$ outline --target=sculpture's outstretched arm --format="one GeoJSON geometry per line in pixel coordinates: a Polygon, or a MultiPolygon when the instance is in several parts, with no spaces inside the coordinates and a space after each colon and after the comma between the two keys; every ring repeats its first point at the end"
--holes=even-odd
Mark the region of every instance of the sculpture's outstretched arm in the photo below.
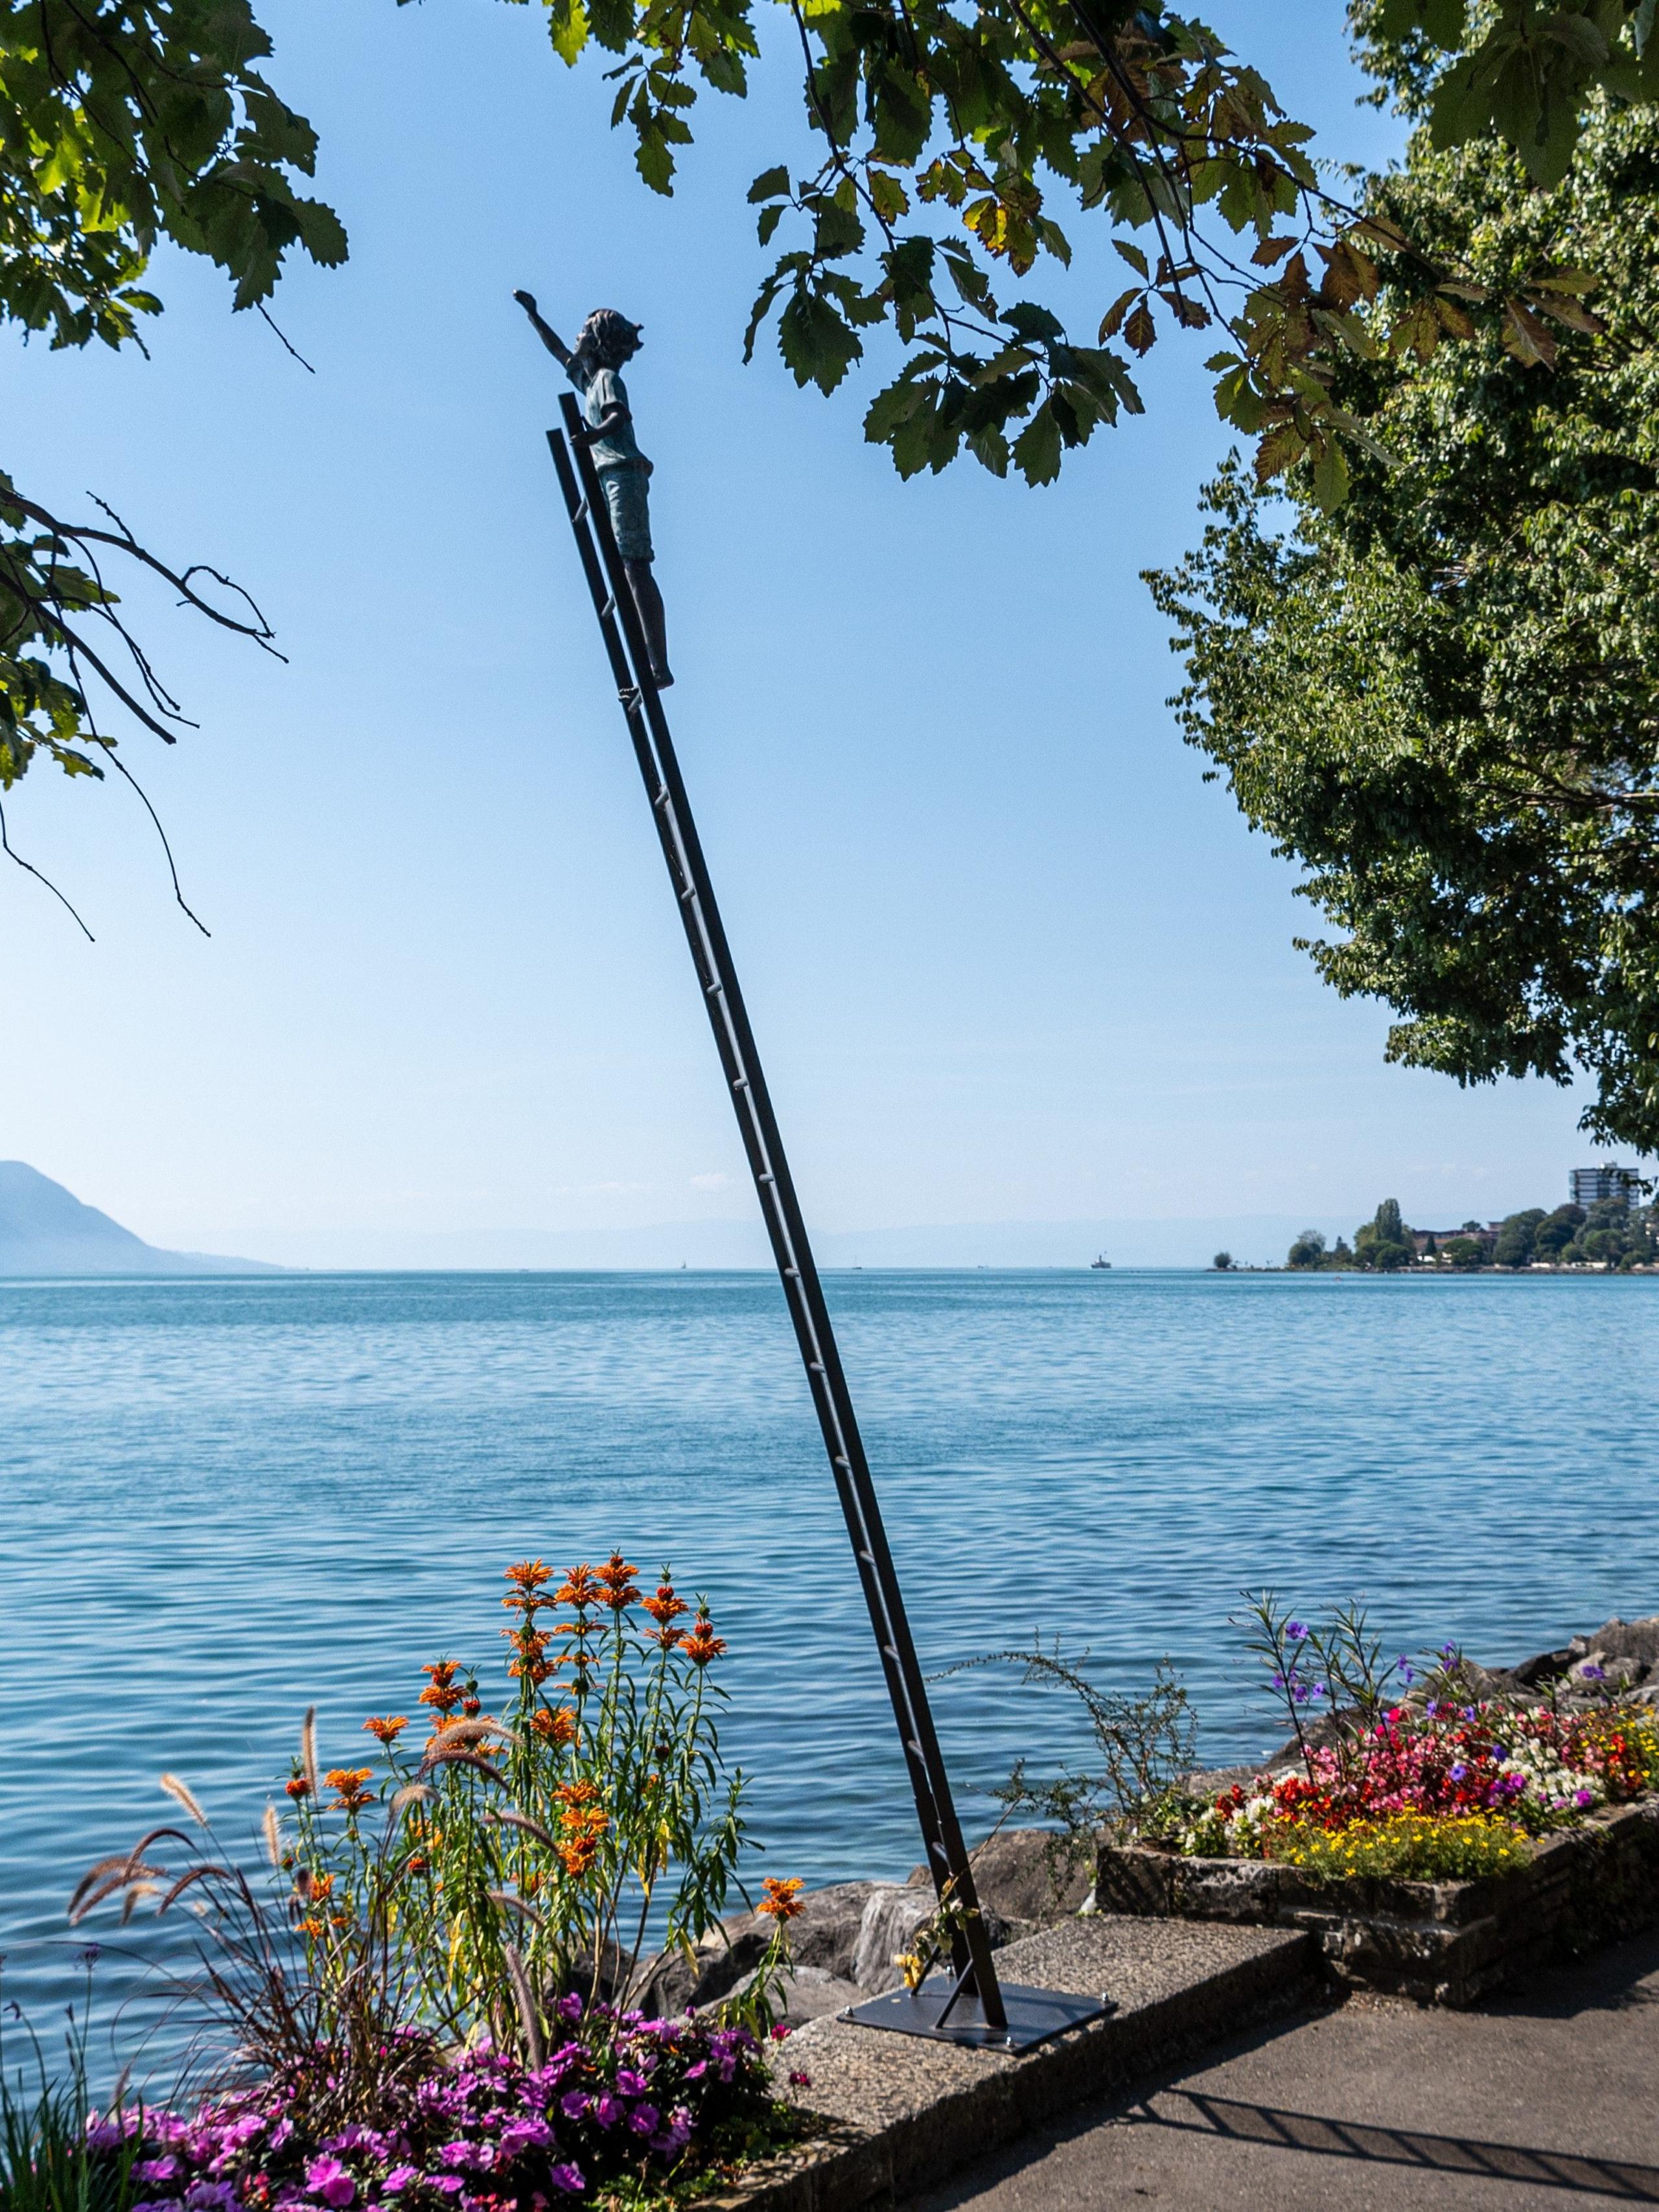
{"type": "Polygon", "coordinates": [[[567,365],[571,357],[571,350],[541,316],[534,296],[526,290],[519,289],[513,295],[517,302],[524,308],[532,325],[546,348],[562,366],[567,365]]]}

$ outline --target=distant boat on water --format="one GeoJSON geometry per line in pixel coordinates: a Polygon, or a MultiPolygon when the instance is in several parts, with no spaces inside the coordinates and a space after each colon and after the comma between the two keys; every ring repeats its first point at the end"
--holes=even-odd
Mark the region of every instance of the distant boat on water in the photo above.
{"type": "Polygon", "coordinates": [[[1100,1270],[1109,1269],[1112,1264],[1103,1253],[1089,1264],[1092,1270],[1100,1270]]]}

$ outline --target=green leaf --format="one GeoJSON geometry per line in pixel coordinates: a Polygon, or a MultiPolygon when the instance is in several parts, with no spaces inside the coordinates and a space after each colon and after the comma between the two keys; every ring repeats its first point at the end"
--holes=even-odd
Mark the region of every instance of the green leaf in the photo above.
{"type": "Polygon", "coordinates": [[[1115,251],[1137,273],[1143,280],[1150,280],[1150,267],[1146,254],[1138,246],[1115,236],[1111,241],[1115,251]]]}
{"type": "Polygon", "coordinates": [[[551,0],[549,13],[550,33],[555,52],[568,66],[574,66],[587,42],[589,33],[589,21],[582,0],[551,0]]]}
{"type": "Polygon", "coordinates": [[[748,203],[754,204],[789,196],[790,187],[789,173],[786,166],[777,165],[757,176],[750,185],[747,196],[748,203]]]}
{"type": "Polygon", "coordinates": [[[1061,463],[1061,435],[1051,408],[1046,402],[1036,412],[1013,445],[1012,459],[1028,483],[1034,486],[1055,481],[1060,472],[1061,463]]]}
{"type": "Polygon", "coordinates": [[[1349,468],[1340,441],[1334,437],[1328,437],[1314,457],[1312,480],[1315,497],[1321,508],[1328,514],[1334,511],[1346,498],[1349,487],[1349,468]]]}
{"type": "Polygon", "coordinates": [[[779,352],[800,386],[812,381],[827,396],[842,381],[852,364],[862,353],[862,343],[842,315],[820,295],[799,288],[785,307],[779,321],[779,352]]]}

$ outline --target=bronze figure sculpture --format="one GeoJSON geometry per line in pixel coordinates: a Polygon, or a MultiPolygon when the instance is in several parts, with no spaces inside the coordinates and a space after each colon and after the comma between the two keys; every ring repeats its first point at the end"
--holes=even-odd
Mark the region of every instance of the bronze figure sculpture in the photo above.
{"type": "Polygon", "coordinates": [[[574,349],[568,347],[540,315],[535,298],[526,290],[514,293],[545,346],[564,368],[581,396],[586,427],[580,435],[591,453],[646,641],[653,679],[659,690],[673,684],[668,663],[664,604],[652,570],[653,554],[649,531],[648,482],[653,465],[638,449],[621,368],[641,348],[642,328],[611,308],[596,309],[582,324],[574,349]]]}

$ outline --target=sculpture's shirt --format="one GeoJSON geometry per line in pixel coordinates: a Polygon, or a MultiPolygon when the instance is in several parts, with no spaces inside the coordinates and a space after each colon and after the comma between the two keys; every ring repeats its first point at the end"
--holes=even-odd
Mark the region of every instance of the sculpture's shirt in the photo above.
{"type": "Polygon", "coordinates": [[[588,449],[596,470],[629,468],[651,472],[652,465],[641,453],[636,444],[625,386],[617,368],[599,366],[579,355],[572,355],[567,368],[571,380],[583,396],[584,413],[589,425],[595,428],[613,409],[622,409],[623,419],[588,449]]]}

